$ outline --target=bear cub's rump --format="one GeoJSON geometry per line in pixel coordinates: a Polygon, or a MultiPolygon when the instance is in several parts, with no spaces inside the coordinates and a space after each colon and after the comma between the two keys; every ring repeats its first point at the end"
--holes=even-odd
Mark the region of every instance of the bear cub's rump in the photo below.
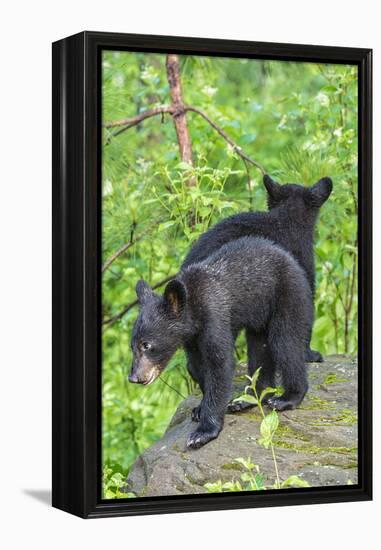
{"type": "Polygon", "coordinates": [[[280,373],[285,392],[281,397],[272,396],[267,400],[270,406],[280,411],[296,407],[303,399],[308,387],[304,358],[313,316],[311,290],[303,270],[289,253],[268,240],[257,237],[244,237],[226,244],[202,262],[189,265],[181,270],[175,279],[168,283],[163,296],[156,295],[143,280],[136,285],[141,308],[133,329],[132,346],[134,356],[130,381],[145,384],[151,383],[165,367],[178,347],[183,346],[186,352],[189,372],[202,388],[203,397],[195,418],[200,423],[188,439],[188,447],[197,448],[217,437],[223,426],[224,415],[231,396],[234,371],[234,342],[241,329],[245,329],[248,348],[248,368],[250,376],[261,366],[258,383],[262,388],[275,385],[275,373],[280,373]]]}

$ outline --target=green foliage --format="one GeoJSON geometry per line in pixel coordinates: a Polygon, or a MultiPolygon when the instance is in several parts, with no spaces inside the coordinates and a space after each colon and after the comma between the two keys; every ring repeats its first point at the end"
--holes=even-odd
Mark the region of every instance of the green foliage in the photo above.
{"type": "MultiPolygon", "coordinates": [[[[323,208],[316,235],[317,280],[316,297],[316,317],[313,346],[324,353],[346,352],[355,353],[357,349],[357,220],[357,69],[353,66],[221,58],[186,57],[181,59],[182,81],[185,102],[204,110],[249,155],[265,166],[267,171],[282,182],[294,181],[310,185],[326,174],[334,179],[334,192],[323,208]]],[[[199,115],[190,111],[187,115],[194,156],[194,169],[180,162],[176,133],[171,116],[153,117],[113,137],[115,129],[104,129],[102,207],[102,254],[104,263],[124,244],[137,239],[103,274],[103,317],[107,320],[136,300],[134,288],[138,279],[143,278],[153,285],[176,273],[192,242],[212,224],[233,213],[250,209],[265,210],[265,194],[259,172],[252,166],[249,176],[243,162],[221,136],[199,115]],[[187,185],[191,177],[195,186],[187,185]]],[[[103,463],[115,473],[122,472],[125,476],[137,456],[162,435],[179,402],[194,389],[186,369],[183,353],[177,353],[161,378],[149,387],[138,387],[126,381],[131,362],[130,342],[131,330],[137,311],[133,306],[118,322],[103,326],[103,463]]],[[[102,117],[104,122],[128,118],[144,111],[170,102],[164,55],[106,51],[103,55],[102,117]]],[[[245,362],[244,340],[240,337],[237,343],[237,358],[245,362]]]]}
{"type": "Polygon", "coordinates": [[[305,488],[310,486],[308,482],[295,475],[290,476],[278,486],[277,483],[269,486],[264,483],[264,474],[260,472],[259,466],[254,464],[249,456],[247,459],[241,458],[234,459],[235,461],[243,466],[244,470],[240,477],[240,480],[224,482],[220,481],[205,483],[204,488],[210,493],[235,492],[264,490],[282,488],[305,488]]]}
{"type": "MultiPolygon", "coordinates": [[[[258,406],[262,419],[260,426],[260,432],[261,436],[258,442],[261,445],[266,449],[270,448],[271,450],[276,478],[274,485],[274,488],[281,488],[281,484],[279,476],[278,467],[273,443],[273,439],[279,426],[279,420],[277,412],[273,409],[270,413],[266,414],[263,405],[263,400],[266,395],[279,393],[278,388],[265,388],[258,396],[257,388],[257,384],[261,369],[259,367],[255,372],[252,377],[248,376],[247,377],[251,383],[245,387],[244,395],[240,397],[244,398],[251,394],[254,396],[257,407],[258,406]]],[[[241,398],[237,398],[238,401],[241,398]]]]}
{"type": "Polygon", "coordinates": [[[236,462],[243,467],[244,471],[240,477],[240,481],[223,482],[219,480],[215,482],[206,483],[204,486],[208,492],[213,493],[229,492],[250,491],[262,490],[266,489],[263,476],[260,472],[259,467],[253,463],[249,456],[247,459],[241,458],[234,459],[236,462]]]}
{"type": "Polygon", "coordinates": [[[309,483],[296,475],[292,475],[282,482],[280,480],[276,456],[273,441],[279,427],[279,418],[277,413],[274,409],[270,413],[266,414],[263,407],[263,400],[266,395],[282,393],[279,388],[265,388],[258,396],[257,387],[257,383],[261,368],[258,368],[252,377],[247,376],[251,384],[246,386],[244,394],[234,400],[237,401],[244,401],[258,406],[262,417],[260,428],[260,432],[261,436],[258,440],[258,444],[271,451],[275,472],[276,478],[273,485],[269,486],[264,484],[265,474],[261,472],[259,466],[253,463],[249,456],[247,459],[241,457],[234,460],[243,467],[245,471],[240,477],[241,482],[237,481],[223,482],[219,480],[215,482],[206,483],[204,486],[208,492],[224,492],[251,491],[295,487],[302,488],[309,487],[309,483]]]}
{"type": "Polygon", "coordinates": [[[103,490],[103,494],[104,498],[108,499],[123,498],[134,498],[135,494],[131,492],[121,492],[121,488],[122,489],[126,487],[125,476],[122,472],[114,471],[114,469],[107,466],[103,468],[102,482],[103,490]]]}

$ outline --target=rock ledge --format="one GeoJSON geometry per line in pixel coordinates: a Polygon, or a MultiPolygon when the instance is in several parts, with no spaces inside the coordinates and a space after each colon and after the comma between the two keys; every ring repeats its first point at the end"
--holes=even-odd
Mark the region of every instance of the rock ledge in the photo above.
{"type": "MultiPolygon", "coordinates": [[[[357,363],[355,359],[345,356],[331,356],[326,358],[324,363],[309,364],[310,390],[299,409],[280,413],[280,425],[275,438],[277,459],[281,481],[296,474],[313,486],[335,486],[357,483],[357,363]]],[[[218,438],[198,450],[187,450],[186,445],[187,435],[195,428],[190,417],[191,409],[199,403],[201,397],[195,395],[187,398],[180,404],[163,437],[143,453],[132,466],[127,482],[128,490],[139,496],[155,496],[206,493],[204,485],[209,482],[238,480],[244,471],[235,459],[239,457],[251,458],[265,477],[265,484],[273,484],[275,475],[271,452],[258,444],[260,419],[259,410],[253,408],[241,413],[227,414],[224,428],[218,438]]],[[[234,386],[235,392],[240,393],[245,384],[244,376],[246,369],[241,365],[237,370],[234,386]]]]}

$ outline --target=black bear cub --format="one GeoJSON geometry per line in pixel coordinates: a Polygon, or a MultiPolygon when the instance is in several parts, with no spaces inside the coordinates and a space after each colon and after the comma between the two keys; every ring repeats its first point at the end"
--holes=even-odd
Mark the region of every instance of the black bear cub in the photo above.
{"type": "Polygon", "coordinates": [[[259,382],[261,388],[275,385],[275,373],[281,374],[284,392],[282,396],[269,396],[267,404],[279,411],[295,408],[303,399],[308,387],[305,363],[305,349],[313,316],[310,286],[302,269],[290,254],[267,239],[255,237],[244,237],[226,244],[203,261],[189,265],[181,270],[174,280],[169,282],[162,296],[155,294],[146,282],[138,281],[136,289],[140,304],[140,311],[134,326],[132,337],[133,363],[129,381],[149,385],[160,375],[177,348],[183,346],[187,356],[187,366],[191,375],[199,384],[203,393],[202,401],[191,415],[200,424],[187,440],[188,447],[197,448],[217,437],[223,426],[225,411],[231,397],[234,368],[234,342],[241,329],[245,329],[247,334],[263,334],[264,343],[253,355],[253,348],[248,344],[248,368],[250,376],[261,366],[259,382]]]}
{"type": "MultiPolygon", "coordinates": [[[[287,184],[281,185],[271,179],[270,175],[265,175],[263,180],[266,189],[269,212],[247,212],[231,216],[221,221],[201,236],[193,246],[184,261],[182,268],[203,260],[224,244],[235,239],[245,236],[260,236],[271,240],[292,254],[298,261],[306,273],[313,296],[315,288],[315,274],[313,244],[314,227],[317,220],[320,208],[332,192],[332,180],[327,177],[321,179],[316,184],[309,188],[296,184],[287,184]]],[[[320,353],[310,349],[310,336],[308,342],[306,357],[306,361],[323,361],[320,353]]],[[[250,345],[261,346],[261,340],[255,339],[250,345]]]]}

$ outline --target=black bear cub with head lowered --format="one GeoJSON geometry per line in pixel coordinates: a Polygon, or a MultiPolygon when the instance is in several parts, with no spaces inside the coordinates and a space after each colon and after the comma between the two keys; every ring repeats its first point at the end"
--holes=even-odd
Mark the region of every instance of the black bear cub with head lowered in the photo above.
{"type": "Polygon", "coordinates": [[[252,347],[248,346],[248,367],[250,376],[260,365],[261,369],[258,383],[261,388],[275,385],[275,373],[281,374],[284,393],[281,397],[273,395],[268,398],[268,404],[279,411],[295,408],[303,399],[308,387],[305,363],[305,349],[313,316],[310,286],[302,269],[289,253],[266,239],[253,237],[244,237],[228,243],[202,261],[183,268],[174,280],[168,283],[163,296],[156,295],[145,281],[139,281],[136,288],[140,304],[140,312],[133,329],[132,341],[133,363],[129,381],[148,385],[154,381],[165,367],[178,347],[183,346],[186,352],[188,370],[201,387],[203,396],[200,406],[193,411],[192,418],[200,423],[188,439],[187,446],[197,448],[217,437],[223,426],[225,410],[231,397],[234,368],[234,341],[242,328],[249,334],[264,333],[267,344],[255,350],[255,360],[252,347]]]}
{"type": "MultiPolygon", "coordinates": [[[[313,297],[315,286],[315,274],[313,244],[313,235],[315,226],[320,208],[328,198],[332,190],[332,180],[327,177],[321,179],[316,184],[309,188],[295,184],[288,184],[280,185],[265,174],[263,181],[267,191],[267,199],[269,212],[249,212],[237,214],[227,218],[218,223],[200,237],[192,247],[185,260],[182,267],[204,260],[224,244],[238,238],[245,236],[259,236],[267,238],[279,245],[293,255],[305,271],[310,285],[313,297]]],[[[323,361],[320,353],[310,349],[311,333],[308,340],[306,361],[323,361]]],[[[260,348],[263,344],[263,334],[248,341],[248,346],[260,348]]]]}

